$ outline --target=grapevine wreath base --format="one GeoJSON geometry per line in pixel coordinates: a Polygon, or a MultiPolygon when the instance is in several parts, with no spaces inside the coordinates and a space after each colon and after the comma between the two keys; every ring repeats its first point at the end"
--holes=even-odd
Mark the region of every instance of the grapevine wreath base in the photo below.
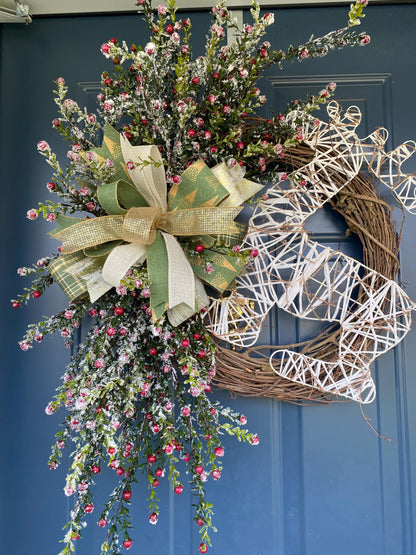
{"type": "MultiPolygon", "coordinates": [[[[391,217],[391,207],[379,195],[368,178],[360,173],[337,195],[331,201],[331,207],[344,217],[350,231],[354,233],[360,238],[363,248],[363,256],[366,266],[382,274],[389,279],[395,280],[399,269],[399,237],[391,217]]],[[[217,372],[214,383],[219,387],[241,396],[262,397],[269,397],[288,402],[297,402],[314,401],[326,403],[337,399],[308,385],[304,386],[274,373],[269,364],[267,350],[276,349],[276,346],[259,346],[247,349],[243,352],[217,344],[217,372]]],[[[301,354],[330,361],[337,359],[341,327],[337,324],[328,327],[313,339],[301,343],[280,346],[279,349],[298,349],[301,354]]],[[[289,152],[294,164],[303,154],[306,158],[310,152],[307,148],[298,147],[295,152],[289,152]]]]}
{"type": "MultiPolygon", "coordinates": [[[[284,182],[268,190],[263,206],[257,208],[250,222],[251,229],[246,239],[248,246],[258,248],[260,255],[252,264],[247,276],[239,277],[237,287],[230,297],[214,302],[211,311],[211,328],[218,337],[240,347],[252,344],[271,305],[275,304],[298,317],[334,322],[316,337],[303,343],[281,346],[252,346],[241,352],[218,343],[216,384],[239,395],[271,397],[287,401],[329,401],[332,393],[365,403],[374,400],[375,388],[370,373],[370,363],[399,342],[410,328],[413,303],[394,281],[398,273],[400,236],[392,219],[392,209],[374,187],[374,177],[388,186],[403,207],[411,212],[415,210],[415,176],[402,173],[401,165],[415,152],[415,144],[409,141],[388,154],[383,149],[388,133],[382,128],[363,140],[358,139],[354,131],[361,121],[361,112],[353,106],[342,115],[339,105],[333,102],[328,105],[329,125],[316,121],[313,128],[303,128],[304,143],[290,150],[287,157],[288,178],[284,175],[284,182]],[[350,231],[360,238],[363,248],[363,265],[339,253],[309,241],[306,232],[299,229],[304,219],[327,201],[344,217],[350,231]],[[365,164],[372,177],[365,176],[362,168],[365,164]],[[271,260],[270,249],[274,249],[275,257],[271,260]]],[[[255,119],[250,123],[255,126],[259,121],[255,119]]]]}

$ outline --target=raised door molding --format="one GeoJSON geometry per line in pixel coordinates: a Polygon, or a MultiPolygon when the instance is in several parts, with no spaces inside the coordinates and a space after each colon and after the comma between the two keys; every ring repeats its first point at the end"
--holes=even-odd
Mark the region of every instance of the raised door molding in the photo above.
{"type": "MultiPolygon", "coordinates": [[[[119,12],[135,12],[135,4],[134,0],[71,0],[71,3],[66,0],[25,0],[25,3],[29,4],[30,12],[33,16],[42,15],[81,14],[94,13],[119,12]]],[[[339,5],[348,6],[349,2],[345,0],[260,0],[261,6],[266,8],[293,7],[330,6],[339,5]]],[[[199,10],[212,8],[216,0],[177,0],[177,4],[180,9],[189,10],[199,10]]],[[[250,0],[228,0],[227,4],[229,8],[249,8],[251,4],[250,0]]],[[[1,7],[13,8],[15,4],[14,0],[1,0],[1,7]]],[[[390,0],[378,0],[377,4],[395,4],[390,0]]],[[[157,1],[153,4],[157,5],[157,1]]]]}

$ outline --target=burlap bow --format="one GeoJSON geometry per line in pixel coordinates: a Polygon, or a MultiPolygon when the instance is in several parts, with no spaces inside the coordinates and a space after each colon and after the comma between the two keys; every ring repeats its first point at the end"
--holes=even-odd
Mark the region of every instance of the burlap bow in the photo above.
{"type": "Polygon", "coordinates": [[[52,232],[53,237],[62,241],[61,256],[51,264],[50,271],[71,299],[76,298],[88,290],[92,302],[114,286],[118,286],[130,267],[146,259],[151,283],[151,306],[154,319],[160,318],[167,309],[172,324],[177,325],[207,304],[208,299],[197,275],[219,291],[225,291],[243,267],[239,258],[210,251],[190,255],[185,246],[181,246],[176,237],[197,237],[207,247],[212,246],[215,235],[230,245],[241,241],[244,231],[241,225],[234,222],[243,202],[260,189],[262,185],[243,179],[242,172],[230,172],[224,163],[211,170],[200,160],[182,173],[180,185],[173,186],[168,196],[163,161],[156,146],[132,146],[126,138],[107,125],[102,147],[95,151],[99,162],[109,158],[115,163],[115,181],[98,187],[98,199],[108,216],[84,220],[66,217],[58,218],[58,228],[52,232]],[[207,261],[213,265],[212,275],[205,271],[207,261]]]}

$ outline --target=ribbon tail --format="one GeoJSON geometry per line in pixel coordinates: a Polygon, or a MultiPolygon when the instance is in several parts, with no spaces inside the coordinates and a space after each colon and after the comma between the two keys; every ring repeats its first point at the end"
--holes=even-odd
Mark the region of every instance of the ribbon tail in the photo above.
{"type": "Polygon", "coordinates": [[[91,304],[97,300],[113,287],[102,278],[102,270],[104,259],[102,258],[89,258],[87,257],[70,266],[67,270],[75,279],[81,279],[85,281],[87,290],[90,297],[91,304]]]}
{"type": "Polygon", "coordinates": [[[232,288],[232,283],[237,276],[243,272],[245,266],[245,262],[242,258],[231,255],[220,254],[207,249],[200,254],[191,258],[190,263],[196,276],[222,294],[226,290],[232,288]],[[211,268],[208,273],[207,268],[211,268]]]}
{"type": "Polygon", "coordinates": [[[195,275],[178,241],[171,235],[158,231],[154,243],[146,247],[147,255],[147,261],[150,283],[152,316],[153,320],[157,320],[163,316],[166,311],[170,321],[175,327],[209,304],[209,300],[205,292],[203,284],[195,275]]]}
{"type": "Polygon", "coordinates": [[[195,311],[195,282],[194,273],[190,264],[187,259],[183,250],[176,238],[169,234],[162,232],[161,233],[165,242],[168,258],[168,297],[169,299],[168,308],[171,309],[183,303],[188,306],[191,310],[195,311]]]}
{"type": "Polygon", "coordinates": [[[174,327],[176,327],[181,324],[195,313],[200,311],[205,307],[209,305],[209,299],[207,295],[203,284],[201,280],[195,276],[195,311],[188,306],[183,303],[167,311],[167,315],[170,322],[174,327]]]}
{"type": "Polygon", "coordinates": [[[250,198],[264,188],[264,185],[249,180],[244,178],[244,171],[238,164],[233,168],[228,167],[226,163],[222,163],[210,169],[220,182],[227,190],[229,192],[229,196],[220,203],[221,207],[234,207],[242,205],[250,198]]]}
{"type": "Polygon", "coordinates": [[[121,245],[113,249],[105,261],[102,271],[103,280],[112,286],[117,287],[132,265],[143,262],[146,256],[146,249],[145,245],[134,243],[130,243],[126,245],[121,245]]]}
{"type": "Polygon", "coordinates": [[[152,312],[152,319],[155,321],[162,317],[165,312],[169,307],[168,277],[168,257],[165,242],[160,232],[158,231],[154,242],[150,245],[146,246],[148,272],[151,292],[150,300],[150,304],[152,312]]]}
{"type": "Polygon", "coordinates": [[[77,253],[70,255],[61,255],[50,263],[48,267],[48,270],[54,280],[61,288],[71,302],[83,296],[88,292],[86,283],[83,279],[77,278],[70,273],[70,268],[76,263],[85,258],[83,253],[77,253]]]}

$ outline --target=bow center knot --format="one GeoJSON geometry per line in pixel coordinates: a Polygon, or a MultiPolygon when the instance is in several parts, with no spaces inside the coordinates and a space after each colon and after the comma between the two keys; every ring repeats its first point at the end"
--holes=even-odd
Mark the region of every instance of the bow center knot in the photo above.
{"type": "Polygon", "coordinates": [[[138,243],[146,245],[150,245],[155,241],[156,235],[156,230],[158,226],[158,222],[162,213],[162,209],[158,207],[134,207],[129,209],[124,218],[122,228],[122,239],[127,242],[132,243],[138,243]]]}

